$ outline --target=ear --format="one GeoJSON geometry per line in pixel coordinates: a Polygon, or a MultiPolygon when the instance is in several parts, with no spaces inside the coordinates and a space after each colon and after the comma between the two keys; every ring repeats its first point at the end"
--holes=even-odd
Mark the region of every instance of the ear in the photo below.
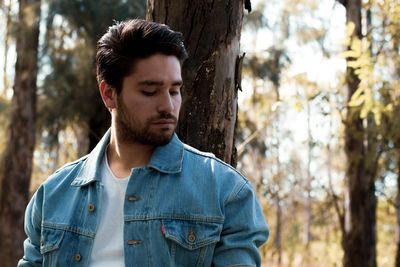
{"type": "Polygon", "coordinates": [[[99,85],[99,89],[103,102],[108,109],[110,110],[116,107],[116,101],[115,90],[113,90],[113,88],[103,80],[102,80],[99,85]]]}

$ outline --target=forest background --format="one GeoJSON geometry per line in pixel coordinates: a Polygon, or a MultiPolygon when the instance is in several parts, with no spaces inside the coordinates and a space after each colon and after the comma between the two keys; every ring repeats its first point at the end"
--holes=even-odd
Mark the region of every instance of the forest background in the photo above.
{"type": "MultiPolygon", "coordinates": [[[[261,250],[265,266],[400,266],[400,72],[400,2],[396,0],[335,1],[331,0],[283,0],[255,1],[252,1],[253,11],[244,13],[240,49],[243,59],[241,87],[239,91],[238,116],[236,132],[237,166],[251,181],[261,201],[271,232],[270,239],[261,250]],[[364,265],[355,265],[350,260],[359,257],[366,261],[364,265]],[[358,239],[357,231],[367,238],[358,239]]],[[[97,103],[98,96],[93,65],[96,41],[113,21],[131,17],[146,17],[146,1],[135,0],[62,1],[44,0],[40,4],[38,54],[36,125],[32,172],[29,188],[31,194],[52,172],[65,163],[86,154],[99,139],[93,128],[105,129],[108,122],[93,114],[107,114],[107,110],[97,103]]],[[[0,151],[6,151],[9,132],[7,126],[12,123],[12,100],[17,79],[15,69],[17,54],[16,50],[19,1],[1,0],[0,5],[0,71],[2,79],[0,83],[0,151]]]]}

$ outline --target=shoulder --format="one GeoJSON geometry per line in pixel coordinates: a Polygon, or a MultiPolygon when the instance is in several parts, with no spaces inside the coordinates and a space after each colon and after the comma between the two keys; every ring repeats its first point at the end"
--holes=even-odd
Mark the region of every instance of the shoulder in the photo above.
{"type": "Polygon", "coordinates": [[[184,149],[185,157],[189,158],[186,162],[190,163],[210,171],[215,174],[221,175],[221,177],[229,176],[229,178],[236,177],[236,179],[240,180],[247,183],[248,181],[246,177],[242,174],[235,168],[227,163],[218,158],[212,153],[208,152],[204,152],[197,149],[186,144],[184,144],[184,149]]]}
{"type": "Polygon", "coordinates": [[[184,152],[192,156],[197,157],[212,158],[216,158],[214,154],[210,152],[204,152],[197,149],[189,145],[185,144],[183,144],[184,150],[184,152]]]}
{"type": "Polygon", "coordinates": [[[61,172],[66,171],[75,167],[85,161],[89,155],[86,155],[74,161],[70,162],[69,162],[65,164],[54,172],[54,174],[60,173],[61,172]]]}
{"type": "Polygon", "coordinates": [[[74,161],[70,162],[67,163],[58,169],[52,174],[48,177],[48,178],[43,184],[44,187],[50,187],[56,185],[54,184],[60,185],[60,183],[65,183],[70,184],[77,175],[79,172],[83,164],[87,159],[88,155],[86,155],[74,161]]]}
{"type": "MultiPolygon", "coordinates": [[[[52,174],[38,187],[33,196],[28,206],[27,210],[31,210],[31,212],[34,212],[33,215],[42,209],[44,202],[50,199],[59,202],[58,199],[60,195],[65,195],[70,188],[71,183],[79,172],[82,164],[86,160],[87,156],[85,156],[75,161],[66,164],[57,170],[52,174]]],[[[37,218],[41,218],[41,216],[36,216],[37,218]]]]}
{"type": "Polygon", "coordinates": [[[222,202],[225,206],[229,203],[241,202],[247,199],[256,199],[254,190],[249,180],[235,168],[227,163],[218,158],[213,154],[208,152],[204,152],[185,144],[184,147],[184,171],[190,175],[193,179],[202,181],[206,186],[207,190],[211,192],[214,190],[222,197],[222,202]]]}

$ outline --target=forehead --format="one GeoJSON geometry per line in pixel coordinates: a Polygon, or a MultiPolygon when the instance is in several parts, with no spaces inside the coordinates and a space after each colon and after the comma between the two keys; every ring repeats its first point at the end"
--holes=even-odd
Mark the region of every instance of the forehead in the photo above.
{"type": "Polygon", "coordinates": [[[181,66],[180,62],[176,56],[165,55],[161,54],[156,54],[147,58],[138,60],[135,64],[132,73],[126,78],[130,77],[138,79],[148,79],[173,80],[181,80],[181,66]]]}

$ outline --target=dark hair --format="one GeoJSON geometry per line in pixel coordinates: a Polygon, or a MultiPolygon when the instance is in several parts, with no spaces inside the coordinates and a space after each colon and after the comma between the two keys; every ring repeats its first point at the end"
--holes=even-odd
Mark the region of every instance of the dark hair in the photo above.
{"type": "Polygon", "coordinates": [[[97,79],[99,83],[103,80],[116,89],[118,95],[121,91],[123,78],[132,73],[136,62],[141,59],[147,58],[157,53],[168,55],[176,56],[181,63],[187,58],[187,52],[184,45],[182,34],[178,32],[173,31],[166,25],[139,19],[126,20],[128,21],[119,22],[111,26],[98,42],[97,45],[96,64],[97,68],[97,79]]]}

